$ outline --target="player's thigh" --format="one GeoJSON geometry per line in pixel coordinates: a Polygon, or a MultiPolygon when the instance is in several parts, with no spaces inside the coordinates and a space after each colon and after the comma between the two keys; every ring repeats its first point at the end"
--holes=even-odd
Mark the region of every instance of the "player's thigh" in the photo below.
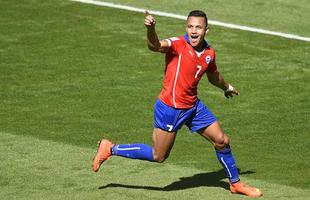
{"type": "Polygon", "coordinates": [[[153,133],[153,145],[154,151],[153,153],[156,161],[157,160],[159,159],[159,161],[163,160],[168,157],[169,154],[174,144],[175,138],[176,138],[176,134],[175,132],[171,132],[165,131],[159,128],[154,128],[153,133]]]}
{"type": "Polygon", "coordinates": [[[187,122],[186,121],[186,125],[191,131],[192,132],[199,132],[199,130],[206,129],[204,128],[208,127],[218,120],[217,119],[214,114],[207,108],[203,102],[198,99],[196,103],[194,109],[193,107],[193,112],[191,116],[187,122]]]}
{"type": "Polygon", "coordinates": [[[218,121],[215,121],[214,123],[207,127],[199,131],[199,134],[210,141],[216,148],[220,149],[225,148],[225,146],[229,144],[229,139],[222,129],[218,121]]]}

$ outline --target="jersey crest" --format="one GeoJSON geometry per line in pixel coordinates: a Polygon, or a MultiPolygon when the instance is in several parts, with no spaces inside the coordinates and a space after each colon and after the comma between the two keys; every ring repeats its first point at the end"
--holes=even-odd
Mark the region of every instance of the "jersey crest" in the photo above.
{"type": "Polygon", "coordinates": [[[209,64],[211,61],[211,56],[209,55],[207,55],[205,59],[207,64],[209,64]]]}

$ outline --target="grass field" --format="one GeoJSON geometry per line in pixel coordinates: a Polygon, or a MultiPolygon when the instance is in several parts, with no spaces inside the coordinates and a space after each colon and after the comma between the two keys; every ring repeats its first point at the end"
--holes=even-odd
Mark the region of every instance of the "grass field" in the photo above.
{"type": "Polygon", "coordinates": [[[310,21],[308,20],[310,17],[310,3],[306,0],[298,0],[298,4],[293,0],[272,0],[268,1],[258,0],[250,0],[252,1],[244,0],[233,1],[225,0],[186,0],[188,1],[180,0],[161,0],[159,4],[157,0],[140,1],[132,0],[110,0],[107,2],[112,2],[118,4],[123,4],[141,8],[157,10],[179,14],[183,15],[187,15],[190,9],[191,10],[199,8],[205,10],[208,14],[210,19],[219,21],[248,26],[253,26],[258,28],[262,28],[274,31],[277,31],[301,35],[309,37],[310,21]]]}
{"type": "MultiPolygon", "coordinates": [[[[161,88],[164,67],[164,56],[147,51],[145,40],[145,29],[143,25],[143,14],[59,0],[34,0],[28,1],[0,0],[0,182],[0,199],[190,199],[248,199],[239,195],[229,194],[227,181],[210,145],[195,134],[189,134],[185,128],[180,131],[170,158],[163,164],[158,164],[112,157],[97,175],[91,172],[91,162],[99,139],[104,136],[116,143],[141,142],[151,144],[151,132],[153,125],[153,104],[161,88]]],[[[241,96],[226,101],[221,91],[208,84],[206,79],[202,80],[199,90],[200,97],[211,109],[219,119],[230,138],[233,149],[243,180],[262,189],[265,199],[308,199],[310,194],[310,150],[310,97],[310,43],[212,26],[207,39],[217,51],[217,62],[224,77],[241,91],[241,96]]],[[[260,9],[270,5],[257,0],[240,14],[236,8],[231,14],[221,10],[229,8],[229,1],[209,2],[212,9],[209,14],[212,19],[303,35],[309,37],[309,13],[304,10],[310,7],[308,1],[277,1],[277,9],[263,9],[271,21],[266,23],[253,12],[256,5],[260,9]],[[291,5],[297,18],[282,15],[291,5]],[[279,19],[289,19],[285,27],[279,19]]],[[[183,34],[184,21],[158,17],[158,34],[163,38],[183,34]]],[[[176,12],[176,7],[169,8],[163,5],[130,1],[114,1],[131,5],[166,11],[176,12]]],[[[183,3],[178,13],[185,15],[192,6],[183,3]]],[[[242,7],[242,2],[237,2],[232,8],[242,7]]],[[[164,2],[172,6],[180,1],[164,2]]]]}

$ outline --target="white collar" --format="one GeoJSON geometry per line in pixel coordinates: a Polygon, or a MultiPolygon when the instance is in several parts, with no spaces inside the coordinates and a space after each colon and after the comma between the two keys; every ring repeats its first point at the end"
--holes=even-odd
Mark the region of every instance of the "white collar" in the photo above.
{"type": "Polygon", "coordinates": [[[198,57],[199,57],[205,52],[205,48],[203,51],[199,52],[195,51],[198,57]]]}

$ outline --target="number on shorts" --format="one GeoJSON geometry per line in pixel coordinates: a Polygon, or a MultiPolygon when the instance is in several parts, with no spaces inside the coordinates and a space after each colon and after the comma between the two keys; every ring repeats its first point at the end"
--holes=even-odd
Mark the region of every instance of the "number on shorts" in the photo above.
{"type": "Polygon", "coordinates": [[[166,124],[168,125],[165,125],[169,128],[168,131],[172,131],[173,127],[173,125],[166,124]]]}

